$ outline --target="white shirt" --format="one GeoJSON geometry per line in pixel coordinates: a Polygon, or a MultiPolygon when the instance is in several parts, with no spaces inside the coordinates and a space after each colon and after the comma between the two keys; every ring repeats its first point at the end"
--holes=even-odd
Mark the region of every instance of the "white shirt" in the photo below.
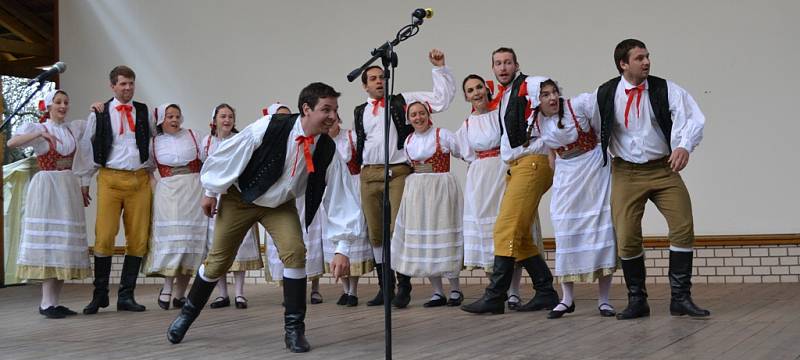
{"type": "MultiPolygon", "coordinates": [[[[501,141],[501,157],[503,161],[510,162],[527,155],[536,154],[542,154],[546,155],[550,152],[539,138],[531,139],[530,144],[526,147],[522,145],[512,148],[508,139],[507,131],[504,119],[511,92],[511,85],[513,81],[509,83],[509,87],[504,93],[499,106],[498,120],[503,128],[503,133],[501,141]]],[[[529,89],[538,89],[539,81],[534,77],[528,76],[525,81],[529,89]]],[[[526,95],[532,107],[535,107],[538,102],[537,94],[529,95],[526,95]]],[[[531,119],[529,118],[527,121],[529,127],[531,119]]]]}
{"type": "MultiPolygon", "coordinates": [[[[447,109],[454,99],[456,88],[452,74],[447,66],[432,68],[433,92],[403,92],[402,94],[407,105],[417,101],[428,102],[434,113],[441,112],[447,109]]],[[[379,108],[377,114],[373,116],[374,100],[368,96],[363,118],[364,129],[366,136],[361,162],[365,165],[384,164],[384,116],[385,106],[379,108]]],[[[406,163],[405,151],[397,149],[398,135],[394,125],[389,123],[389,164],[406,163]]]]}
{"type": "MultiPolygon", "coordinates": [[[[55,150],[61,155],[69,155],[76,149],[77,141],[81,136],[86,122],[83,120],[76,120],[59,124],[50,119],[43,123],[37,123],[31,122],[22,124],[15,130],[14,135],[25,135],[41,131],[42,132],[46,131],[59,140],[55,142],[55,150]]],[[[32,147],[36,155],[43,155],[50,151],[51,145],[45,138],[39,137],[21,145],[23,147],[32,147]]]]}
{"type": "Polygon", "coordinates": [[[342,128],[341,127],[339,134],[333,139],[336,144],[337,151],[339,155],[345,163],[349,162],[352,157],[352,149],[356,147],[355,143],[356,135],[354,131],[342,128]],[[353,142],[350,141],[351,136],[353,142]]]}
{"type": "Polygon", "coordinates": [[[163,133],[154,138],[154,154],[159,164],[173,167],[184,166],[195,159],[199,158],[199,151],[201,148],[199,142],[198,135],[194,132],[194,139],[190,133],[190,130],[185,129],[181,129],[178,133],[174,134],[163,133]]]}
{"type": "MultiPolygon", "coordinates": [[[[345,164],[336,152],[326,172],[326,188],[322,203],[328,215],[323,224],[323,236],[337,244],[336,252],[348,256],[351,242],[361,233],[360,217],[360,205],[357,201],[356,192],[345,164]]],[[[260,119],[245,128],[238,134],[222,142],[212,154],[207,158],[201,171],[201,182],[206,191],[206,196],[214,197],[218,194],[224,194],[231,185],[238,186],[237,180],[249,162],[254,152],[261,144],[271,119],[271,115],[260,119]]],[[[291,129],[287,142],[287,152],[281,177],[265,192],[252,203],[259,206],[274,208],[305,194],[308,176],[302,144],[299,149],[295,138],[305,135],[299,118],[291,129]],[[292,170],[296,159],[296,169],[292,177],[292,170]]],[[[319,138],[318,134],[314,139],[315,144],[311,146],[312,156],[319,138]]]]}
{"type": "MultiPolygon", "coordinates": [[[[547,116],[539,113],[538,126],[535,131],[537,133],[548,148],[557,149],[575,142],[578,138],[578,131],[576,128],[572,113],[568,104],[568,100],[564,100],[564,114],[561,120],[563,128],[558,129],[558,123],[559,119],[558,114],[547,116]]],[[[591,93],[584,93],[569,100],[575,113],[574,114],[580,127],[582,132],[589,132],[593,127],[598,139],[600,133],[599,124],[591,124],[590,121],[594,114],[596,102],[591,93]]]]}
{"type": "MultiPolygon", "coordinates": [[[[109,105],[112,139],[112,147],[106,163],[106,168],[121,170],[127,170],[152,169],[154,165],[151,157],[144,163],[140,162],[139,152],[135,136],[135,129],[129,129],[127,119],[122,119],[121,113],[116,110],[116,106],[122,104],[118,99],[114,98],[109,105]],[[121,125],[124,129],[124,133],[119,135],[121,125]]],[[[79,142],[78,149],[73,164],[73,171],[80,179],[81,186],[89,186],[92,177],[100,166],[94,162],[92,140],[95,134],[96,126],[96,116],[92,111],[88,118],[85,131],[79,142]]],[[[132,109],[132,117],[136,120],[136,109],[131,102],[132,109]]],[[[155,126],[150,120],[151,134],[155,134],[155,126]]]]}
{"type": "Polygon", "coordinates": [[[501,139],[501,128],[498,119],[498,110],[495,109],[484,114],[471,114],[467,120],[462,125],[455,134],[456,140],[460,145],[462,152],[460,157],[469,162],[476,160],[477,158],[476,152],[490,150],[500,147],[501,139]]]}
{"type": "MultiPolygon", "coordinates": [[[[649,85],[645,80],[645,89],[641,95],[640,105],[638,115],[636,107],[636,98],[632,103],[628,116],[628,128],[625,127],[625,110],[628,97],[624,91],[634,87],[622,77],[618,85],[615,94],[615,120],[613,124],[609,148],[611,155],[615,157],[620,157],[626,161],[636,163],[643,163],[665,157],[670,154],[670,149],[680,147],[692,152],[702,139],[705,118],[698,105],[689,93],[671,81],[667,81],[669,108],[673,121],[670,143],[667,143],[655,117],[649,97],[649,85]]],[[[599,109],[596,109],[594,116],[599,124],[599,109]]],[[[596,103],[597,91],[593,95],[596,103]]]]}
{"type": "Polygon", "coordinates": [[[457,155],[462,151],[453,133],[446,129],[432,127],[423,133],[414,132],[410,134],[405,145],[405,150],[407,154],[410,162],[411,160],[423,162],[434,155],[437,149],[436,138],[436,129],[439,129],[439,144],[443,153],[457,155]]]}

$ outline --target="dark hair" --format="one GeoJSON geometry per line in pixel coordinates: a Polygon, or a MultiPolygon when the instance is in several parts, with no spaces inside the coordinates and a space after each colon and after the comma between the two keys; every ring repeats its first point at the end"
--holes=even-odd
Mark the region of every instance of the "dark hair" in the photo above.
{"type": "MultiPolygon", "coordinates": [[[[556,91],[559,95],[559,108],[558,115],[559,117],[557,125],[558,129],[563,129],[564,127],[562,120],[564,116],[565,111],[564,110],[564,99],[560,95],[560,91],[555,81],[551,79],[547,79],[539,84],[540,93],[535,95],[538,97],[540,94],[542,88],[549,85],[554,87],[556,91]]],[[[537,116],[540,111],[541,103],[534,109],[534,116],[532,124],[536,122],[537,116]]]]}
{"type": "Polygon", "coordinates": [[[511,53],[515,65],[518,65],[516,53],[515,52],[512,48],[508,47],[501,47],[492,52],[492,65],[494,62],[494,55],[498,53],[511,53]]]}
{"type": "Polygon", "coordinates": [[[614,59],[615,65],[619,73],[622,74],[623,70],[620,65],[620,62],[628,63],[629,59],[629,53],[631,49],[638,48],[646,49],[646,45],[642,41],[635,39],[627,39],[620,42],[616,47],[614,51],[614,59]]]}
{"type": "Polygon", "coordinates": [[[307,104],[310,108],[314,109],[321,98],[338,98],[341,94],[332,87],[322,82],[315,82],[308,85],[301,90],[298,101],[298,109],[302,115],[303,105],[307,104]]]}
{"type": "Polygon", "coordinates": [[[367,74],[369,70],[374,69],[380,69],[382,72],[383,70],[380,66],[374,65],[373,65],[365,69],[361,74],[361,78],[362,84],[366,85],[367,83],[367,74]]]}
{"type": "Polygon", "coordinates": [[[135,79],[136,78],[135,73],[130,67],[124,65],[120,65],[113,68],[109,74],[109,79],[112,85],[116,85],[118,81],[118,77],[121,76],[128,78],[135,79]]]}
{"type": "MultiPolygon", "coordinates": [[[[170,108],[174,108],[181,112],[181,117],[182,115],[182,111],[180,107],[176,104],[170,104],[165,108],[163,116],[167,117],[166,116],[166,110],[168,110],[170,108]]],[[[162,134],[163,132],[163,126],[160,124],[156,126],[156,130],[157,134],[162,134]]]]}
{"type": "Polygon", "coordinates": [[[240,132],[236,129],[235,125],[236,113],[234,108],[230,105],[226,103],[221,103],[215,107],[212,118],[211,135],[213,136],[217,136],[216,131],[216,124],[215,120],[218,113],[222,108],[227,108],[233,113],[234,119],[234,126],[231,131],[232,133],[236,133],[240,132]]]}
{"type": "Polygon", "coordinates": [[[466,82],[471,79],[475,79],[481,81],[483,84],[487,89],[487,101],[491,101],[493,96],[493,92],[492,89],[487,87],[486,82],[482,77],[476,74],[471,74],[464,78],[462,82],[462,92],[464,92],[466,98],[466,93],[465,88],[466,82]]]}

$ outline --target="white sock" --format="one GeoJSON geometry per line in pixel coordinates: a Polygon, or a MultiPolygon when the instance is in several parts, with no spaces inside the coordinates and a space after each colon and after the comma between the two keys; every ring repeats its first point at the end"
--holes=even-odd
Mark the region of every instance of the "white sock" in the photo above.
{"type": "Polygon", "coordinates": [[[376,246],[378,247],[373,246],[372,248],[374,259],[376,264],[383,264],[383,246],[376,246]]]}
{"type": "Polygon", "coordinates": [[[172,292],[172,297],[177,299],[181,299],[185,297],[185,293],[189,282],[191,277],[188,275],[180,275],[176,277],[174,288],[172,292]]]}
{"type": "Polygon", "coordinates": [[[358,286],[359,278],[358,276],[350,276],[348,281],[349,283],[349,294],[357,297],[357,290],[358,286]]]}
{"type": "Polygon", "coordinates": [[[52,306],[57,306],[56,299],[55,290],[57,280],[55,278],[51,278],[43,281],[42,286],[42,299],[40,305],[41,309],[46,309],[52,306]]]}
{"type": "Polygon", "coordinates": [[[598,282],[598,307],[601,307],[601,309],[610,310],[614,308],[609,306],[609,294],[613,276],[608,274],[607,276],[601,277],[598,282]],[[607,305],[602,305],[606,303],[607,305]]]}
{"type": "Polygon", "coordinates": [[[283,276],[284,278],[293,279],[302,279],[306,278],[306,275],[305,268],[284,268],[283,271],[283,276]]]}
{"type": "Polygon", "coordinates": [[[227,272],[226,275],[220,278],[217,283],[216,287],[219,293],[219,296],[226,298],[229,297],[227,286],[227,272]]]}
{"type": "Polygon", "coordinates": [[[454,292],[455,291],[461,291],[460,285],[459,278],[457,275],[453,277],[450,277],[455,274],[448,274],[448,279],[450,286],[451,291],[450,296],[450,298],[454,299],[458,299],[459,298],[459,294],[454,292]]]}
{"type": "MultiPolygon", "coordinates": [[[[566,306],[572,305],[574,300],[573,295],[574,282],[563,282],[561,283],[563,295],[561,303],[568,305],[566,306]]],[[[563,305],[559,304],[552,310],[557,310],[562,311],[568,308],[563,305]]]]}
{"type": "Polygon", "coordinates": [[[430,276],[429,279],[431,283],[434,293],[432,297],[431,296],[431,300],[436,300],[439,296],[444,297],[444,291],[441,276],[430,276]]]}
{"type": "Polygon", "coordinates": [[[164,277],[163,287],[161,293],[165,295],[162,296],[160,293],[159,296],[159,300],[163,301],[168,301],[170,300],[169,296],[171,296],[173,291],[173,287],[174,277],[172,277],[166,276],[168,277],[164,277]],[[163,298],[166,298],[166,300],[163,299],[163,298]]]}
{"type": "Polygon", "coordinates": [[[679,247],[672,245],[670,245],[669,249],[670,251],[681,252],[691,252],[694,250],[691,248],[685,248],[679,247]]]}
{"type": "Polygon", "coordinates": [[[56,280],[55,283],[54,290],[53,294],[54,302],[56,306],[60,305],[60,295],[64,284],[64,280],[56,280]]]}
{"type": "Polygon", "coordinates": [[[349,284],[350,282],[350,278],[342,278],[341,280],[343,289],[343,293],[348,294],[350,294],[350,288],[349,284]]]}
{"type": "Polygon", "coordinates": [[[244,294],[245,275],[245,271],[237,271],[232,273],[234,274],[235,293],[237,297],[242,296],[243,298],[244,294]]]}
{"type": "Polygon", "coordinates": [[[316,278],[311,281],[311,291],[314,292],[319,292],[319,278],[316,278]]]}

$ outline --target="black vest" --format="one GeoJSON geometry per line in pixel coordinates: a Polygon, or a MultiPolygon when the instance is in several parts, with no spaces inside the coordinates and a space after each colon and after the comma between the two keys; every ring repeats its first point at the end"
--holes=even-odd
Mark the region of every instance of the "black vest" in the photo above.
{"type": "MultiPolygon", "coordinates": [[[[597,97],[597,103],[599,112],[601,119],[601,145],[604,161],[604,167],[607,163],[607,149],[609,145],[614,121],[616,120],[615,111],[615,92],[622,77],[616,77],[606,82],[598,88],[597,97]]],[[[653,113],[669,148],[671,154],[671,137],[672,121],[669,106],[667,80],[653,76],[648,76],[647,80],[648,84],[648,94],[653,113]]]]}
{"type": "MultiPolygon", "coordinates": [[[[404,97],[398,94],[390,97],[390,107],[391,117],[398,135],[397,150],[403,149],[407,136],[413,132],[413,127],[406,123],[405,107],[406,103],[404,97]]],[[[356,136],[356,164],[363,165],[363,151],[366,138],[363,121],[363,116],[367,103],[363,103],[355,108],[354,113],[356,136]]]]}
{"type": "Polygon", "coordinates": [[[519,96],[519,89],[528,76],[521,73],[514,79],[511,86],[509,100],[506,107],[506,111],[504,115],[499,114],[499,119],[501,127],[501,136],[503,131],[503,124],[505,126],[510,145],[513,149],[528,142],[527,127],[527,120],[525,116],[528,106],[528,99],[524,96],[519,96]]]}
{"type": "MultiPolygon", "coordinates": [[[[102,113],[95,112],[96,120],[96,125],[94,138],[92,139],[94,162],[103,167],[105,167],[111,151],[113,142],[114,135],[112,130],[110,110],[117,111],[114,109],[109,109],[112,99],[104,104],[104,109],[102,113]]],[[[149,158],[151,133],[149,122],[149,115],[147,107],[145,104],[133,101],[132,104],[136,111],[135,122],[135,134],[136,142],[139,153],[140,162],[145,163],[149,158]]]]}
{"type": "MultiPolygon", "coordinates": [[[[250,160],[238,180],[242,200],[246,203],[251,203],[266,192],[283,175],[289,135],[296,122],[300,118],[299,114],[277,114],[272,116],[261,144],[254,152],[250,160]]],[[[321,134],[318,140],[312,158],[315,171],[309,174],[305,197],[305,225],[309,226],[320,205],[326,186],[325,180],[327,169],[332,160],[336,150],[334,141],[327,134],[321,134]]]]}

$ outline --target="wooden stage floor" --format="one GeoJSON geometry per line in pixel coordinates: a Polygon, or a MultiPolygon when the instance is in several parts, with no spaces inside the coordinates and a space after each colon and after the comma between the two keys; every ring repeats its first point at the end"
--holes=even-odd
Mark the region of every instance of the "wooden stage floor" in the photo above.
{"type": "MultiPolygon", "coordinates": [[[[455,308],[422,308],[431,288],[421,285],[415,287],[411,307],[393,312],[394,359],[792,359],[800,359],[800,284],[778,284],[696,285],[694,291],[697,302],[712,311],[712,317],[703,320],[669,316],[668,311],[668,285],[649,284],[652,317],[639,320],[625,321],[599,317],[596,309],[595,286],[576,286],[576,312],[558,320],[548,320],[543,312],[480,316],[465,313],[455,308]]],[[[361,304],[355,309],[334,305],[341,289],[335,285],[321,286],[326,303],[308,306],[307,333],[313,351],[306,354],[290,354],[283,347],[281,291],[272,285],[248,285],[249,309],[205,309],[180,345],[170,345],[164,332],[178,310],[161,310],[156,303],[157,285],[138,285],[137,300],[149,307],[145,313],[115,312],[116,285],[112,285],[112,305],[95,316],[78,315],[67,319],[46,319],[37,313],[40,291],[39,285],[0,288],[0,359],[11,359],[370,359],[383,359],[383,307],[365,307],[365,300],[375,294],[375,285],[361,285],[361,304]]],[[[79,312],[92,294],[90,285],[68,285],[63,288],[62,303],[79,312]]],[[[612,302],[620,310],[624,305],[624,288],[616,284],[612,290],[612,302]]],[[[466,302],[476,298],[483,292],[480,285],[465,287],[466,302]]],[[[528,287],[522,294],[527,299],[531,294],[528,287]]]]}

